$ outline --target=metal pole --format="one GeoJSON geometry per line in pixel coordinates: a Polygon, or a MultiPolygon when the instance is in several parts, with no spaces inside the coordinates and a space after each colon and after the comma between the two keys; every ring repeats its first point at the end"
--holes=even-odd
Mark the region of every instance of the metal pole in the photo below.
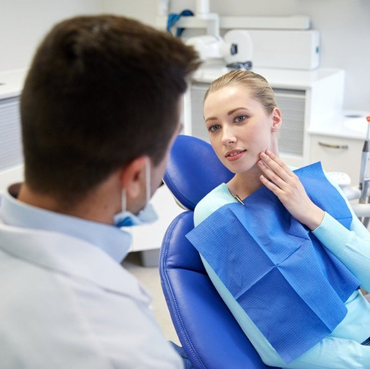
{"type": "MultiPolygon", "coordinates": [[[[360,204],[366,204],[368,201],[368,194],[370,183],[370,178],[366,177],[367,178],[363,178],[363,182],[361,194],[359,201],[360,204]]],[[[366,228],[368,228],[367,227],[369,223],[370,217],[363,217],[360,219],[366,228]]]]}

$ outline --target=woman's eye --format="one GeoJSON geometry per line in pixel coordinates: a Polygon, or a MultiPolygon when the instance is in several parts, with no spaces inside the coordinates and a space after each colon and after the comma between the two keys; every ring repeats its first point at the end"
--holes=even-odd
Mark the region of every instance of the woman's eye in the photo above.
{"type": "Polygon", "coordinates": [[[211,132],[216,132],[220,127],[220,125],[213,125],[211,126],[207,129],[211,132]]]}
{"type": "Polygon", "coordinates": [[[247,117],[246,115],[243,115],[235,117],[234,121],[238,123],[243,122],[247,117]]]}

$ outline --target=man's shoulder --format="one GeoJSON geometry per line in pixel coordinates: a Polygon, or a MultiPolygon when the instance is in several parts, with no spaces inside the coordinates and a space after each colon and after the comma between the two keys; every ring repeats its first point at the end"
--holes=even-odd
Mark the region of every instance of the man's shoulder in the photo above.
{"type": "MultiPolygon", "coordinates": [[[[120,289],[111,288],[109,280],[106,284],[100,283],[103,277],[97,276],[96,281],[86,277],[94,273],[98,275],[104,272],[108,281],[110,271],[117,277],[116,271],[105,268],[101,271],[90,259],[76,261],[80,266],[81,274],[69,274],[67,270],[61,271],[42,265],[38,265],[18,255],[12,255],[0,247],[0,284],[2,291],[0,302],[0,314],[7,323],[0,327],[0,334],[6,342],[8,352],[18,358],[30,350],[35,353],[44,351],[52,358],[63,357],[63,362],[69,365],[81,363],[73,367],[83,367],[106,368],[107,360],[115,362],[119,368],[132,367],[138,363],[150,369],[155,366],[145,366],[151,362],[161,362],[165,368],[179,368],[180,365],[176,356],[168,346],[156,323],[147,293],[136,279],[125,269],[112,260],[110,266],[118,268],[121,275],[119,279],[120,289]],[[142,336],[144,332],[149,341],[133,338],[142,336]],[[76,361],[74,354],[78,350],[82,356],[76,361]],[[93,357],[98,364],[88,365],[93,357]],[[81,271],[88,268],[89,272],[81,271]]],[[[32,356],[26,358],[31,363],[40,359],[32,356]]],[[[53,258],[49,253],[48,257],[53,258]]]]}

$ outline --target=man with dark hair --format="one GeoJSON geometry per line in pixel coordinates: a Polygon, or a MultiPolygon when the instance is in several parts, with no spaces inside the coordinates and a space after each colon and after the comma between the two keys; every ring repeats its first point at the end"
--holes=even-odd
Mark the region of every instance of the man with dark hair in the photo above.
{"type": "Polygon", "coordinates": [[[131,19],[113,16],[75,17],[57,24],[49,33],[38,48],[26,80],[21,99],[21,117],[25,167],[25,179],[16,198],[9,191],[0,197],[0,313],[2,320],[0,327],[1,361],[0,368],[128,368],[183,368],[181,360],[162,335],[150,307],[150,299],[137,280],[127,273],[119,264],[128,252],[131,237],[118,227],[128,220],[135,222],[160,183],[167,162],[169,150],[180,129],[181,98],[186,89],[187,79],[199,64],[197,53],[177,39],[131,19]]]}

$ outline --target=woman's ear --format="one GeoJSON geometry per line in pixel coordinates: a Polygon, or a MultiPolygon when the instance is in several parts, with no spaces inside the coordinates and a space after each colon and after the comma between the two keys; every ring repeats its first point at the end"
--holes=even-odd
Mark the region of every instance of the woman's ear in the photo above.
{"type": "Polygon", "coordinates": [[[271,126],[272,132],[276,132],[280,130],[282,122],[282,118],[280,109],[276,108],[275,107],[272,113],[272,128],[271,126]]]}
{"type": "Polygon", "coordinates": [[[145,170],[147,161],[149,157],[143,156],[135,159],[124,167],[122,175],[122,187],[125,187],[127,197],[132,199],[139,198],[142,191],[143,185],[145,182],[145,170]]]}

